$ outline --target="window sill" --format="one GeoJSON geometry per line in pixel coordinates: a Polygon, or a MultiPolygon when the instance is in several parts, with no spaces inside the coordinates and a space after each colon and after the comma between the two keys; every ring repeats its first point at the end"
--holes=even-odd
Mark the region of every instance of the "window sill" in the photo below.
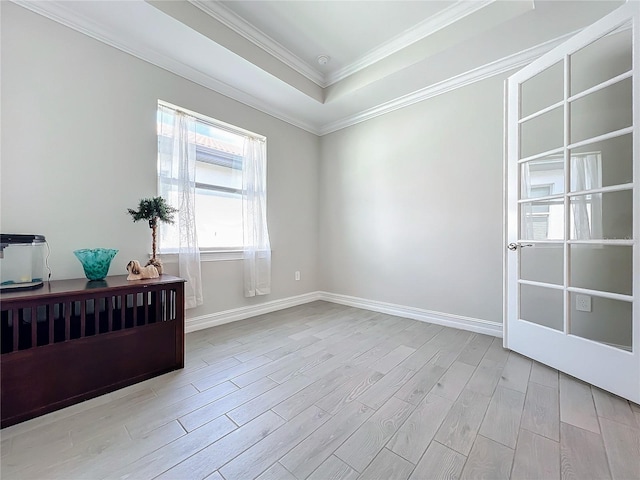
{"type": "MultiPolygon", "coordinates": [[[[206,251],[200,251],[200,258],[201,262],[227,261],[238,260],[243,260],[243,250],[208,250],[206,251]]],[[[158,256],[163,263],[167,264],[178,263],[178,253],[159,253],[158,256]]],[[[152,256],[149,253],[149,258],[152,256]]]]}

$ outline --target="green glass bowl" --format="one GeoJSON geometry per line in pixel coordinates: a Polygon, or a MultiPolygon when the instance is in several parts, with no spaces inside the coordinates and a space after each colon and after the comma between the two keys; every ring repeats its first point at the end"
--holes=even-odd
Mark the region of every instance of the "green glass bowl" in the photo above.
{"type": "Polygon", "coordinates": [[[73,251],[74,254],[82,264],[86,277],[90,280],[101,280],[106,277],[112,260],[119,251],[116,249],[97,248],[95,249],[81,249],[73,251]]]}

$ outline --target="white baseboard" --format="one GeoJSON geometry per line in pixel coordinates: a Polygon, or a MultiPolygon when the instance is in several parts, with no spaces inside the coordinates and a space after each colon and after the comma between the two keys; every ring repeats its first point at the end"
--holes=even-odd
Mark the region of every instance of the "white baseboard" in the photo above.
{"type": "Polygon", "coordinates": [[[256,316],[320,300],[421,321],[498,337],[503,335],[501,323],[468,317],[431,311],[418,308],[382,302],[327,292],[317,291],[305,294],[272,301],[253,306],[247,306],[215,313],[186,319],[184,330],[188,333],[256,316]]]}
{"type": "Polygon", "coordinates": [[[187,318],[185,322],[185,332],[188,333],[220,325],[264,314],[315,301],[320,299],[318,291],[305,294],[267,302],[252,306],[246,306],[191,318],[187,318]]]}
{"type": "Polygon", "coordinates": [[[502,323],[489,321],[475,318],[438,312],[412,307],[365,299],[326,292],[319,292],[319,299],[331,302],[364,309],[397,316],[450,327],[498,337],[503,337],[502,323]]]}

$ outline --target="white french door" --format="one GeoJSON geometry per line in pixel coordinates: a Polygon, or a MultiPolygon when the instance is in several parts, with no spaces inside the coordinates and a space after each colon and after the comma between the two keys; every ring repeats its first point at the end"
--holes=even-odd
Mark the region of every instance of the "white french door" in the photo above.
{"type": "Polygon", "coordinates": [[[640,137],[638,130],[640,103],[639,10],[636,2],[629,2],[510,77],[507,84],[507,283],[505,337],[506,347],[635,402],[640,402],[640,137]]]}

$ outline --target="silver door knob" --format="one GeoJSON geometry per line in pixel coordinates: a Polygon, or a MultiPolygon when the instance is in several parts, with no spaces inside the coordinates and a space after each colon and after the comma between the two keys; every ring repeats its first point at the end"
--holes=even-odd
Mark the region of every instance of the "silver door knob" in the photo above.
{"type": "Polygon", "coordinates": [[[512,242],[507,245],[507,248],[512,251],[516,251],[518,248],[519,247],[523,248],[526,247],[531,247],[534,245],[532,244],[525,244],[512,242]]]}

